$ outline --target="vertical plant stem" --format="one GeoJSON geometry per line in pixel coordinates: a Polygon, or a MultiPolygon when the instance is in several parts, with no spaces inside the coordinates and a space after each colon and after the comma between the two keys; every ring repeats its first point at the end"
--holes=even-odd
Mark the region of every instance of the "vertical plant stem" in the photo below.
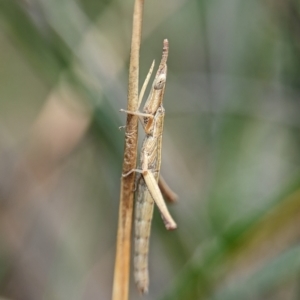
{"type": "MultiPolygon", "coordinates": [[[[135,171],[128,176],[122,177],[121,182],[119,214],[117,240],[115,264],[112,300],[128,300],[129,285],[131,233],[134,195],[133,191],[135,182],[135,171]]],[[[144,0],[135,0],[133,19],[132,37],[130,59],[129,73],[128,96],[128,101],[127,110],[134,111],[138,110],[139,58],[143,13],[144,0]]],[[[125,143],[123,167],[122,173],[125,174],[136,167],[137,155],[138,117],[133,115],[128,114],[127,117],[125,133],[125,143]]]]}

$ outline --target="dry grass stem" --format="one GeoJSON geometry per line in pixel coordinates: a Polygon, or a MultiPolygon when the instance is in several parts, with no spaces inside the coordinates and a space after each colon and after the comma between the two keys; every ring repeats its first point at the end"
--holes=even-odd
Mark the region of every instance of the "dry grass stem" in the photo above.
{"type": "MultiPolygon", "coordinates": [[[[131,233],[134,195],[135,173],[133,173],[126,177],[122,177],[121,181],[120,200],[118,227],[116,253],[112,299],[115,300],[128,300],[129,285],[130,263],[131,233]]],[[[133,24],[129,72],[128,99],[127,110],[134,111],[138,109],[139,57],[140,48],[144,0],[136,0],[134,5],[133,24]]],[[[122,174],[126,173],[135,168],[137,159],[138,117],[133,115],[127,115],[125,134],[125,143],[123,167],[122,174]]]]}

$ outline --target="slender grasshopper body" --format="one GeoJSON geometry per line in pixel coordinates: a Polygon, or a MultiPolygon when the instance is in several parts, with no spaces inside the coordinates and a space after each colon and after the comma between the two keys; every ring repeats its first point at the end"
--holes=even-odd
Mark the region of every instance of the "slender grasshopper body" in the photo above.
{"type": "MultiPolygon", "coordinates": [[[[155,201],[160,211],[166,227],[169,230],[175,229],[177,226],[167,209],[160,190],[158,184],[161,162],[162,138],[165,111],[163,107],[163,101],[167,72],[167,63],[169,45],[167,40],[164,40],[163,55],[149,95],[143,109],[142,113],[136,112],[122,111],[140,116],[146,135],[142,146],[140,158],[141,166],[141,170],[133,170],[122,176],[125,176],[134,171],[138,172],[142,174],[138,181],[136,197],[135,213],[134,274],[135,280],[138,290],[142,293],[147,293],[149,282],[148,267],[148,261],[149,241],[151,229],[151,222],[153,214],[153,206],[155,201]]],[[[152,66],[149,73],[152,73],[152,66]]]]}
{"type": "MultiPolygon", "coordinates": [[[[148,264],[149,241],[151,229],[151,219],[152,221],[154,199],[157,195],[161,196],[157,183],[159,177],[162,136],[164,110],[162,106],[160,106],[155,115],[153,122],[153,131],[146,136],[143,145],[141,153],[141,162],[143,170],[143,177],[139,179],[137,190],[135,209],[135,230],[134,253],[134,274],[135,280],[138,290],[142,293],[147,292],[149,283],[148,264]]],[[[169,215],[167,223],[163,213],[162,216],[165,222],[167,229],[176,229],[176,224],[169,215]]]]}

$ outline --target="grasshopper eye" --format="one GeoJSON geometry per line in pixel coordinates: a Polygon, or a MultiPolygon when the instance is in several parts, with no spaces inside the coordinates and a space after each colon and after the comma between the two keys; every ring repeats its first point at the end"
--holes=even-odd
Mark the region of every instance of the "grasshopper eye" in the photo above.
{"type": "Polygon", "coordinates": [[[157,113],[163,113],[165,110],[161,105],[157,110],[157,113]]]}
{"type": "Polygon", "coordinates": [[[166,75],[164,74],[160,74],[162,75],[159,75],[154,84],[154,89],[158,90],[163,88],[165,84],[166,80],[166,75]]]}

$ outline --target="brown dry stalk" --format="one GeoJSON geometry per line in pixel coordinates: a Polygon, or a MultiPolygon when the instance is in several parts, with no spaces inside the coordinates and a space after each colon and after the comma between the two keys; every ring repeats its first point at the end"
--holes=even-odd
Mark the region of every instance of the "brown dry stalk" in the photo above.
{"type": "MultiPolygon", "coordinates": [[[[121,178],[121,183],[118,228],[115,264],[113,287],[112,300],[128,300],[129,284],[130,262],[131,234],[134,194],[135,174],[134,172],[128,176],[121,178]]],[[[144,0],[135,0],[133,19],[133,24],[129,71],[128,100],[127,110],[134,111],[138,110],[139,58],[143,13],[144,0]]],[[[138,117],[133,115],[128,114],[127,117],[125,133],[125,142],[124,157],[122,173],[127,173],[131,170],[136,168],[137,154],[137,149],[138,117]]]]}

